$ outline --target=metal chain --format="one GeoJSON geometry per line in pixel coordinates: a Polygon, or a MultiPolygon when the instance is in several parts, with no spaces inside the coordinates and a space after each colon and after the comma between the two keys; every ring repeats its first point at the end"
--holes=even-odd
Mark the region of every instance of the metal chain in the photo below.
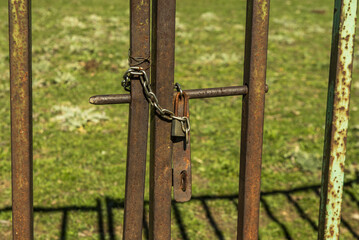
{"type": "MultiPolygon", "coordinates": [[[[167,109],[161,107],[157,98],[154,92],[152,91],[149,80],[146,73],[142,67],[131,67],[124,73],[123,78],[122,85],[126,91],[130,91],[130,84],[132,76],[139,76],[146,98],[151,105],[155,108],[157,113],[163,118],[172,121],[173,119],[177,120],[181,122],[182,131],[186,134],[186,139],[188,139],[188,135],[190,130],[190,122],[188,117],[184,116],[183,117],[177,116],[171,111],[167,109]]],[[[182,94],[182,90],[177,82],[176,87],[178,91],[182,94]]]]}

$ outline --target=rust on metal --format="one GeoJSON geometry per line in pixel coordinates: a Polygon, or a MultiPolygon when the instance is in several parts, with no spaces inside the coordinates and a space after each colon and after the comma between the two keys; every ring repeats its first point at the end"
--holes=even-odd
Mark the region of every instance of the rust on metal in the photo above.
{"type": "Polygon", "coordinates": [[[242,95],[246,94],[248,91],[247,86],[233,86],[231,87],[211,88],[204,89],[200,89],[184,90],[190,99],[206,98],[217,97],[231,96],[242,95]]]}
{"type": "MultiPolygon", "coordinates": [[[[166,240],[171,239],[171,202],[172,180],[172,161],[171,122],[163,119],[152,109],[151,114],[151,145],[150,150],[151,154],[150,165],[150,197],[149,220],[149,236],[150,240],[166,240]]],[[[173,110],[173,101],[175,50],[175,26],[176,4],[176,0],[154,0],[152,12],[152,50],[151,85],[162,107],[166,109],[173,110]]]]}
{"type": "MultiPolygon", "coordinates": [[[[199,89],[183,90],[188,96],[191,99],[207,98],[218,97],[231,96],[244,95],[248,93],[248,89],[247,86],[233,86],[229,87],[211,88],[203,89],[199,89]]],[[[132,97],[128,94],[112,94],[110,95],[99,95],[90,97],[89,101],[91,104],[98,105],[113,104],[117,104],[130,103],[132,97]]],[[[265,91],[268,92],[268,87],[266,84],[265,91]]],[[[178,93],[176,92],[173,94],[175,95],[178,93]]]]}
{"type": "MultiPolygon", "coordinates": [[[[129,126],[127,150],[126,182],[125,193],[124,222],[123,239],[142,240],[142,234],[143,214],[146,165],[147,146],[148,124],[149,110],[148,103],[144,95],[140,81],[139,76],[132,78],[131,85],[131,92],[129,112],[129,126]]],[[[142,59],[148,59],[150,55],[150,0],[130,0],[130,65],[142,67],[144,69],[149,69],[150,66],[148,61],[142,61],[142,59]]],[[[146,72],[147,76],[150,72],[147,70],[146,72]]]]}
{"type": "Polygon", "coordinates": [[[118,104],[129,103],[131,102],[131,95],[129,94],[111,94],[107,95],[98,95],[90,97],[89,102],[90,103],[96,105],[118,104]]]}
{"type": "MultiPolygon", "coordinates": [[[[172,136],[173,146],[173,154],[172,158],[173,166],[173,197],[175,201],[180,202],[186,202],[191,199],[192,191],[192,185],[191,162],[190,137],[190,132],[188,135],[189,140],[186,145],[186,137],[176,137],[172,136]]],[[[174,110],[175,116],[184,116],[189,118],[189,101],[188,96],[184,91],[181,97],[181,93],[177,93],[174,97],[174,110]]]]}
{"type": "Polygon", "coordinates": [[[258,234],[260,197],[261,170],[263,134],[264,110],[266,75],[267,50],[268,42],[269,0],[247,0],[246,34],[244,73],[244,85],[248,85],[248,93],[243,98],[242,117],[240,165],[239,195],[238,214],[238,223],[237,240],[258,240],[258,234]]]}
{"type": "Polygon", "coordinates": [[[31,0],[9,0],[9,29],[10,51],[10,91],[11,113],[11,151],[12,173],[12,205],[13,239],[18,240],[33,240],[33,197],[32,148],[32,98],[31,45],[31,0]]]}
{"type": "Polygon", "coordinates": [[[329,79],[327,105],[326,125],[324,147],[322,177],[320,210],[318,239],[323,240],[334,240],[339,239],[339,235],[341,215],[341,208],[343,188],[347,133],[349,116],[349,106],[350,90],[352,75],[355,31],[356,21],[357,1],[353,0],[335,0],[332,43],[330,71],[329,79]]]}

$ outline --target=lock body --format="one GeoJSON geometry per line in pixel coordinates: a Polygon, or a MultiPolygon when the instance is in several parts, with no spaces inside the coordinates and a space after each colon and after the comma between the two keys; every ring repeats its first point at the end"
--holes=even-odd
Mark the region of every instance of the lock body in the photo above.
{"type": "Polygon", "coordinates": [[[175,138],[184,138],[186,137],[185,133],[182,128],[182,124],[179,120],[175,119],[173,119],[172,122],[172,127],[171,136],[175,138]]]}

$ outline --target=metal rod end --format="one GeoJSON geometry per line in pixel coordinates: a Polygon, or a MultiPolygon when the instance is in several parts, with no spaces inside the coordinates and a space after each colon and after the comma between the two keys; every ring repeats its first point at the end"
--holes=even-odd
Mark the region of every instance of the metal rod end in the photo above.
{"type": "Polygon", "coordinates": [[[94,96],[89,98],[89,103],[92,104],[96,104],[96,100],[94,96]]]}

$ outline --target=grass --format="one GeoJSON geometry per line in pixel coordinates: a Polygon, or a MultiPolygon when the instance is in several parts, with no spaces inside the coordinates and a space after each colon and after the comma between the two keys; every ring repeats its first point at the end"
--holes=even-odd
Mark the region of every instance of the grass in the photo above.
{"type": "MultiPolygon", "coordinates": [[[[122,74],[127,68],[129,21],[128,1],[71,0],[53,1],[33,0],[33,61],[34,175],[35,233],[37,239],[120,239],[123,219],[122,204],[124,197],[128,109],[126,105],[93,106],[88,103],[89,96],[100,94],[125,93],[120,84],[122,74]]],[[[264,144],[263,150],[262,188],[260,239],[315,239],[319,202],[316,190],[320,184],[327,87],[331,38],[333,3],[323,0],[271,0],[267,80],[270,90],[266,97],[264,144]]],[[[238,188],[241,98],[235,97],[190,101],[194,200],[188,203],[173,205],[172,239],[234,239],[236,228],[236,195],[238,188]]],[[[245,14],[245,1],[204,0],[198,1],[182,0],[177,3],[176,69],[175,79],[186,89],[238,85],[242,84],[243,66],[245,14]]],[[[0,239],[11,239],[10,128],[7,3],[0,1],[0,69],[0,118],[2,122],[0,130],[0,239]]],[[[355,51],[346,170],[346,181],[356,180],[356,173],[359,169],[359,123],[359,96],[358,67],[359,51],[355,51]]],[[[359,233],[359,183],[355,182],[345,187],[341,239],[356,239],[359,233]]],[[[148,201],[148,182],[145,197],[148,201]]]]}

